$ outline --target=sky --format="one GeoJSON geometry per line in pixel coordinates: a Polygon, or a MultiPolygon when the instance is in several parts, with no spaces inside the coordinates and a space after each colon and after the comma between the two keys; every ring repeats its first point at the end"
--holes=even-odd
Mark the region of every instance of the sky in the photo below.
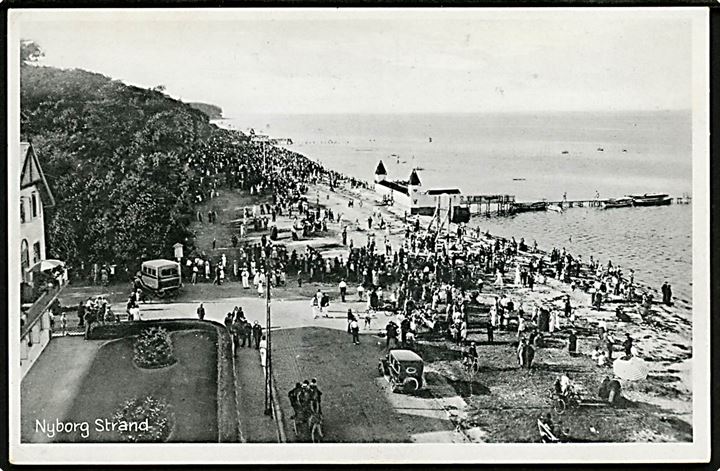
{"type": "Polygon", "coordinates": [[[167,94],[185,101],[200,101],[221,106],[226,117],[257,113],[400,113],[641,110],[690,109],[692,97],[692,19],[698,11],[613,9],[561,10],[416,9],[412,10],[383,9],[209,10],[179,11],[11,10],[10,24],[21,38],[35,40],[46,53],[40,64],[90,70],[141,87],[165,86],[167,94]]]}

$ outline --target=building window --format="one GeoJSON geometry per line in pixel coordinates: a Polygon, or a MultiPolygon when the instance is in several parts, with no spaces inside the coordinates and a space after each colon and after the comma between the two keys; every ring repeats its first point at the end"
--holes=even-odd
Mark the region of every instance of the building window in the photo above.
{"type": "Polygon", "coordinates": [[[26,217],[25,208],[24,199],[21,198],[20,201],[20,215],[21,223],[25,223],[26,221],[26,217]]]}
{"type": "Polygon", "coordinates": [[[40,242],[35,242],[33,245],[33,263],[38,263],[41,259],[41,249],[40,242]]]}
{"type": "Polygon", "coordinates": [[[21,243],[21,263],[23,279],[25,271],[29,268],[29,246],[27,240],[23,240],[21,243]]]}
{"type": "Polygon", "coordinates": [[[38,204],[37,194],[33,192],[32,197],[32,216],[33,218],[37,218],[39,213],[38,204]]]}

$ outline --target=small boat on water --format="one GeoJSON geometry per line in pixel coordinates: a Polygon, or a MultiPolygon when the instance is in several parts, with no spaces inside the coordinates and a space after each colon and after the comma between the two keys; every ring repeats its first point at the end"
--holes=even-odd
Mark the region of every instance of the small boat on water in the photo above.
{"type": "Polygon", "coordinates": [[[633,207],[633,199],[628,197],[623,198],[616,198],[618,199],[613,198],[606,201],[602,203],[602,208],[605,209],[617,208],[628,207],[633,207]]]}
{"type": "Polygon", "coordinates": [[[658,193],[654,194],[649,194],[647,193],[642,195],[628,195],[632,200],[634,206],[659,206],[670,205],[672,202],[672,198],[667,194],[662,194],[658,193]]]}
{"type": "Polygon", "coordinates": [[[555,204],[548,204],[546,208],[547,211],[551,211],[559,213],[563,213],[564,212],[563,208],[559,205],[555,204]]]}
{"type": "Polygon", "coordinates": [[[527,179],[525,178],[514,178],[511,180],[516,181],[524,181],[527,179]]]}
{"type": "Polygon", "coordinates": [[[517,212],[543,211],[546,210],[548,205],[547,202],[540,201],[540,202],[516,203],[513,204],[513,211],[517,212]]]}

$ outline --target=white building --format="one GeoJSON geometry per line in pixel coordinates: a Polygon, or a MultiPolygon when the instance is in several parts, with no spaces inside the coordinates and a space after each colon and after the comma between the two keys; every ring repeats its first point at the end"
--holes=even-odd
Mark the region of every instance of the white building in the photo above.
{"type": "Polygon", "coordinates": [[[441,212],[448,210],[449,206],[457,206],[460,202],[461,191],[456,188],[424,189],[416,169],[412,170],[408,180],[388,180],[385,167],[381,159],[376,168],[374,177],[375,183],[374,188],[377,193],[390,200],[395,204],[408,210],[409,214],[434,215],[439,205],[441,212]]]}
{"type": "Polygon", "coordinates": [[[54,206],[54,198],[50,190],[34,149],[29,142],[21,142],[21,156],[23,160],[20,183],[20,220],[18,225],[21,243],[21,260],[20,275],[22,280],[28,283],[32,282],[30,268],[37,263],[46,259],[44,208],[54,206]]]}
{"type": "Polygon", "coordinates": [[[45,287],[41,290],[34,286],[37,280],[33,279],[34,270],[40,262],[46,259],[45,226],[44,209],[54,205],[54,198],[47,183],[33,146],[27,142],[22,142],[20,147],[22,163],[20,181],[20,219],[13,226],[19,233],[21,262],[18,272],[21,290],[21,335],[20,364],[23,377],[50,341],[51,335],[49,306],[53,303],[63,288],[62,283],[52,287],[45,287]]]}

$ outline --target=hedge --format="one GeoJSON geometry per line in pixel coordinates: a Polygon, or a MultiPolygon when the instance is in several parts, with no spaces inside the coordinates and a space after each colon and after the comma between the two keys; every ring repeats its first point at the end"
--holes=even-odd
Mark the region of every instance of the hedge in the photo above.
{"type": "Polygon", "coordinates": [[[156,320],[132,321],[115,322],[102,324],[93,323],[88,334],[88,340],[109,340],[139,335],[144,330],[153,327],[161,327],[169,332],[194,329],[198,330],[215,331],[219,328],[226,332],[226,328],[221,324],[211,321],[203,321],[191,319],[158,319],[156,320]]]}

